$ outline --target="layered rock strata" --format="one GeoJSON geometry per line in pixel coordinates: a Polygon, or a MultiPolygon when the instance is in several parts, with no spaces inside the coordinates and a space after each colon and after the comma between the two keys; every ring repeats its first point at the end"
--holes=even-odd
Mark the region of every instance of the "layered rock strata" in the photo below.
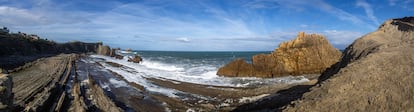
{"type": "Polygon", "coordinates": [[[87,43],[76,41],[75,42],[59,43],[45,39],[38,39],[34,40],[18,34],[0,34],[0,46],[2,47],[0,50],[0,68],[7,69],[5,70],[10,70],[23,65],[27,63],[43,57],[53,56],[62,53],[95,53],[97,49],[98,45],[102,45],[102,43],[87,43]]]}
{"type": "Polygon", "coordinates": [[[281,43],[277,49],[270,54],[260,54],[253,56],[252,60],[252,64],[247,64],[244,60],[240,59],[236,59],[235,61],[231,62],[218,70],[217,75],[223,76],[236,77],[276,77],[290,75],[311,74],[315,74],[320,73],[330,66],[338,61],[341,56],[341,52],[329,44],[328,40],[322,35],[312,34],[308,35],[303,32],[300,32],[297,37],[293,40],[286,42],[281,43]]]}
{"type": "Polygon", "coordinates": [[[310,89],[311,91],[304,94],[302,98],[289,106],[283,111],[316,111],[320,112],[335,111],[414,111],[414,73],[414,17],[405,17],[407,18],[393,19],[389,20],[382,24],[377,31],[368,34],[354,41],[351,45],[346,48],[343,58],[336,64],[332,68],[325,71],[319,79],[319,84],[310,89]]]}

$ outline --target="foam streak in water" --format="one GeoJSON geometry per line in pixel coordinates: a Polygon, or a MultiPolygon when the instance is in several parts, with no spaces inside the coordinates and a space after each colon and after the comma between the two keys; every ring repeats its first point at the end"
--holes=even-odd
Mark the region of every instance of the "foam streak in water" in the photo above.
{"type": "MultiPolygon", "coordinates": [[[[265,78],[243,77],[230,78],[226,77],[217,77],[216,72],[217,68],[212,67],[207,65],[203,67],[201,66],[190,67],[188,68],[178,67],[177,65],[173,65],[165,63],[162,63],[157,61],[145,60],[141,64],[127,62],[126,60],[121,60],[105,56],[95,55],[90,56],[97,58],[102,58],[107,61],[117,63],[132,69],[138,73],[134,74],[141,78],[145,77],[150,78],[167,79],[198,84],[207,85],[221,86],[238,87],[244,87],[260,85],[282,83],[280,84],[285,84],[298,83],[309,81],[308,79],[302,76],[290,76],[279,78],[265,78]]],[[[126,79],[133,78],[129,76],[126,76],[126,79]]],[[[119,70],[119,72],[126,72],[122,70],[119,70]]]]}

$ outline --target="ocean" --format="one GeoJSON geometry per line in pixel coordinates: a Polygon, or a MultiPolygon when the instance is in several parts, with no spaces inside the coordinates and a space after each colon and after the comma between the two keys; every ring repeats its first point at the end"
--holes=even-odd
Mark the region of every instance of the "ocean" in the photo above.
{"type": "MultiPolygon", "coordinates": [[[[96,55],[92,55],[92,57],[96,57],[103,58],[107,61],[117,63],[128,67],[129,70],[124,69],[122,70],[115,70],[110,65],[105,68],[114,71],[119,71],[119,74],[127,76],[123,77],[132,77],[127,74],[135,76],[139,75],[143,77],[159,78],[164,79],[173,80],[181,82],[186,82],[205,85],[223,86],[236,87],[243,87],[258,86],[270,83],[293,83],[299,81],[299,82],[307,80],[306,78],[302,77],[295,77],[291,76],[279,78],[266,78],[244,77],[225,77],[217,76],[216,74],[219,68],[230,62],[235,59],[239,58],[243,58],[250,64],[252,56],[258,54],[263,53],[267,54],[271,51],[253,52],[198,52],[154,51],[134,51],[130,52],[124,51],[119,51],[118,53],[127,57],[135,55],[141,56],[144,60],[140,63],[135,63],[127,62],[128,57],[121,60],[109,57],[102,56],[96,55]]],[[[142,81],[133,81],[136,82],[146,82],[140,79],[138,79],[142,81]]]]}
{"type": "MultiPolygon", "coordinates": [[[[305,76],[290,76],[274,78],[238,77],[225,77],[216,75],[219,68],[237,58],[242,58],[250,62],[253,55],[264,53],[266,54],[271,53],[266,51],[262,52],[184,52],[162,51],[134,51],[130,52],[124,51],[118,51],[118,54],[123,55],[124,59],[118,59],[111,57],[100,55],[92,55],[83,58],[77,62],[78,66],[78,74],[81,76],[87,76],[88,73],[97,80],[98,84],[108,92],[114,94],[117,99],[127,99],[121,102],[128,102],[128,97],[141,96],[145,96],[145,102],[151,102],[155,99],[162,100],[166,100],[163,98],[152,97],[149,99],[146,98],[155,94],[166,96],[169,98],[178,99],[183,102],[187,102],[191,104],[195,102],[209,103],[219,107],[235,105],[245,102],[246,99],[256,98],[269,95],[265,91],[274,89],[265,89],[260,92],[259,96],[248,96],[256,93],[253,88],[260,88],[268,85],[272,88],[279,88],[272,85],[284,85],[309,81],[305,76]],[[140,63],[127,62],[128,58],[134,55],[140,55],[144,60],[140,63]],[[238,93],[239,98],[232,95],[227,93],[237,91],[250,91],[246,93],[238,93]],[[209,91],[202,91],[204,89],[209,91]]],[[[166,106],[162,102],[161,106],[166,106]]]]}

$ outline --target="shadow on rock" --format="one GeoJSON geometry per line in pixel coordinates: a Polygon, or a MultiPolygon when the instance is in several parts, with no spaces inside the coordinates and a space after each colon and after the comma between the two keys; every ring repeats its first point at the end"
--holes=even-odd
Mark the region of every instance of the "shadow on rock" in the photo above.
{"type": "Polygon", "coordinates": [[[232,110],[232,112],[243,112],[247,111],[251,112],[272,111],[281,111],[281,107],[282,107],[289,104],[292,101],[294,101],[302,97],[304,93],[308,92],[309,90],[313,85],[297,85],[287,89],[281,90],[273,94],[268,97],[265,97],[255,102],[248,103],[237,107],[236,109],[232,110]]]}

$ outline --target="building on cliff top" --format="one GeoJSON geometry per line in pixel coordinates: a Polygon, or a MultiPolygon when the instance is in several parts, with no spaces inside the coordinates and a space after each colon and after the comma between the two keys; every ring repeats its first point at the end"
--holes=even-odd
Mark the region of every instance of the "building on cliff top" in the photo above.
{"type": "Polygon", "coordinates": [[[8,34],[9,33],[9,29],[6,27],[2,27],[4,28],[0,29],[0,34],[8,34]]]}

